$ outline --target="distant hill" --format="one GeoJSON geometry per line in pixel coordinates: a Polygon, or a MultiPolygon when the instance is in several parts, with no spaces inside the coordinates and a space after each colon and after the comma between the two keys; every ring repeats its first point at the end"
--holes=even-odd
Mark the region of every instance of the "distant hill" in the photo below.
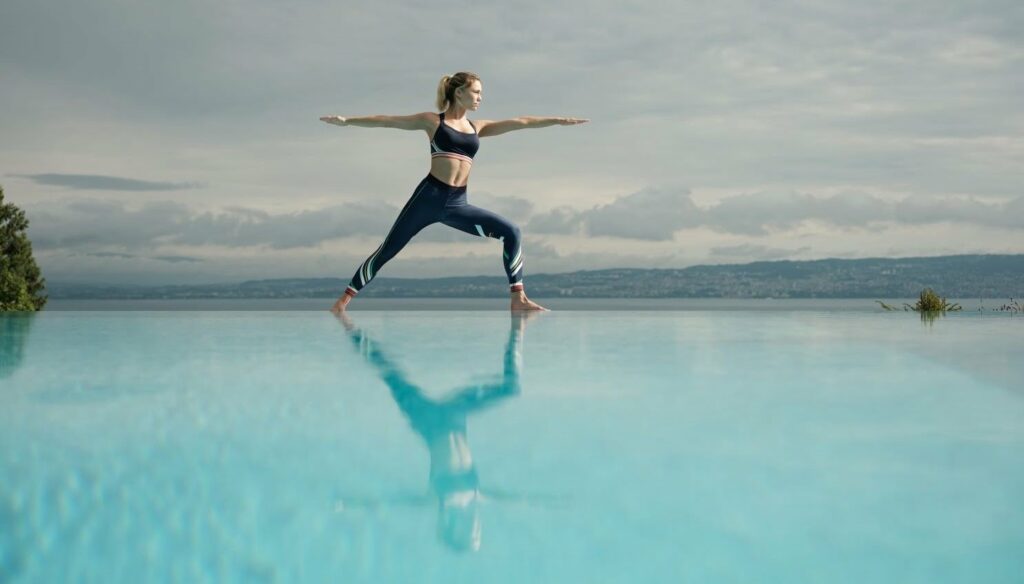
{"type": "MultiPolygon", "coordinates": [[[[961,255],[913,258],[828,259],[809,261],[773,261],[723,265],[701,265],[678,269],[637,269],[621,268],[553,274],[528,274],[526,282],[531,297],[571,296],[589,298],[605,297],[662,298],[682,297],[731,298],[915,298],[925,286],[948,298],[1019,298],[1024,292],[1024,255],[961,255]]],[[[338,297],[349,281],[341,278],[290,278],[247,281],[236,284],[157,286],[100,286],[50,282],[47,292],[53,299],[315,298],[338,297]]],[[[420,279],[378,277],[361,294],[367,297],[492,297],[505,291],[507,283],[501,275],[420,279]]]]}

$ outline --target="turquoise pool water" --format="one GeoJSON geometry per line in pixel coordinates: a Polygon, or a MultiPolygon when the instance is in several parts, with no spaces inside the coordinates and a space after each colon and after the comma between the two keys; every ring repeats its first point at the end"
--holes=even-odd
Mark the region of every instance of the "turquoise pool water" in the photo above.
{"type": "Polygon", "coordinates": [[[554,312],[520,320],[501,312],[353,312],[347,322],[322,312],[51,312],[0,319],[0,582],[859,582],[1020,582],[1024,573],[1024,318],[964,312],[924,324],[912,312],[718,311],[554,312]]]}

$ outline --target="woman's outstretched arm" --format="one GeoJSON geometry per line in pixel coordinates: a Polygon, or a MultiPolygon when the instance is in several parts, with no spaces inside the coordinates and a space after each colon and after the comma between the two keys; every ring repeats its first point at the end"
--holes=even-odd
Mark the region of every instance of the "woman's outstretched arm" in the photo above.
{"type": "Polygon", "coordinates": [[[406,130],[427,130],[431,129],[432,117],[437,115],[430,112],[422,112],[416,114],[401,116],[379,115],[356,117],[350,117],[333,115],[319,117],[320,120],[330,124],[341,126],[380,127],[394,128],[406,130]]]}
{"type": "Polygon", "coordinates": [[[590,119],[579,118],[522,116],[516,118],[498,121],[484,120],[477,120],[476,124],[479,137],[495,136],[516,130],[531,128],[540,128],[555,125],[573,125],[588,122],[590,119]]]}

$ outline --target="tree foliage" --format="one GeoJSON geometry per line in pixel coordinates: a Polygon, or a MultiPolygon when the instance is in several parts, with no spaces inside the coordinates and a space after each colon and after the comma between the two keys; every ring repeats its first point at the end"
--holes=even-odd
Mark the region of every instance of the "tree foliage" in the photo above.
{"type": "Polygon", "coordinates": [[[4,202],[3,188],[0,186],[0,311],[41,311],[48,298],[41,293],[45,286],[45,281],[32,255],[32,248],[26,232],[29,223],[24,213],[13,204],[4,202]]]}

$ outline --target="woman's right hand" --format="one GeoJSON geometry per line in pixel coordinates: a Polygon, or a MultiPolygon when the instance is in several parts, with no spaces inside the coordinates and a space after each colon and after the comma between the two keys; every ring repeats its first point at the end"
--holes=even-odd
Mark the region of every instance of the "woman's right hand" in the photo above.
{"type": "Polygon", "coordinates": [[[318,119],[325,122],[331,124],[342,126],[346,126],[346,118],[341,116],[331,115],[333,116],[323,116],[318,119]]]}

